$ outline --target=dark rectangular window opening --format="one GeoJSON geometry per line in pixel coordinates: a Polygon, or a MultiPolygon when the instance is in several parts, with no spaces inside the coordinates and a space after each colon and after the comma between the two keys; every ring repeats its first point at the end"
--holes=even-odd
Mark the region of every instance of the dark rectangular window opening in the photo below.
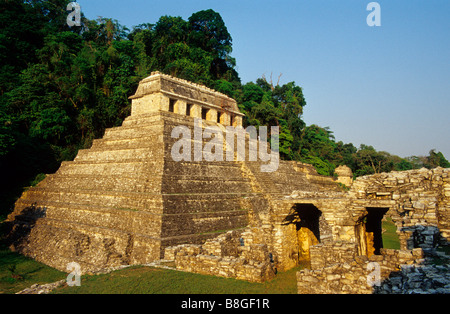
{"type": "Polygon", "coordinates": [[[186,107],[186,116],[190,116],[192,115],[192,111],[193,105],[191,104],[187,104],[186,107]]]}
{"type": "Polygon", "coordinates": [[[208,109],[202,107],[201,110],[201,116],[203,120],[206,120],[207,116],[208,109]]]}
{"type": "Polygon", "coordinates": [[[235,120],[235,115],[231,115],[231,119],[230,124],[232,126],[234,126],[235,120]]]}
{"type": "Polygon", "coordinates": [[[368,253],[369,257],[371,254],[379,255],[381,254],[380,249],[383,248],[382,225],[382,221],[383,217],[390,208],[367,208],[368,213],[365,220],[366,236],[367,245],[369,254],[368,253]]]}
{"type": "Polygon", "coordinates": [[[171,112],[174,112],[174,108],[176,101],[175,99],[170,99],[169,102],[169,110],[167,111],[171,112]]]}

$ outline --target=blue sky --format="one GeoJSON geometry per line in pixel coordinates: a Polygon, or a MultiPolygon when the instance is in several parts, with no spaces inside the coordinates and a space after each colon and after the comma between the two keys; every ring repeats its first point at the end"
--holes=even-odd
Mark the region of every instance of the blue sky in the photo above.
{"type": "Polygon", "coordinates": [[[237,61],[237,70],[243,83],[254,81],[264,75],[276,83],[281,73],[280,84],[293,81],[303,88],[307,103],[303,118],[307,124],[317,124],[331,129],[338,140],[358,146],[362,143],[374,146],[377,150],[384,151],[404,157],[414,155],[427,155],[430,149],[441,151],[450,161],[450,0],[380,0],[381,14],[381,27],[369,27],[365,21],[369,13],[366,9],[371,0],[183,0],[154,1],[150,0],[78,0],[86,17],[94,19],[100,16],[116,19],[128,28],[143,23],[154,23],[163,15],[180,16],[187,20],[195,12],[210,8],[220,13],[233,39],[233,56],[237,61]]]}

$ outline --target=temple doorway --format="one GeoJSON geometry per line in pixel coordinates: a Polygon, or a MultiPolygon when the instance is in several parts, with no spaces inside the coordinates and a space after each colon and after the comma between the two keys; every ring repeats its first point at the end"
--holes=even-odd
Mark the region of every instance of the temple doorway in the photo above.
{"type": "Polygon", "coordinates": [[[322,212],[316,207],[312,204],[295,204],[292,212],[290,216],[291,221],[295,226],[297,239],[296,240],[298,247],[298,262],[306,261],[310,261],[310,246],[315,245],[320,243],[320,226],[319,222],[322,212]]]}
{"type": "Polygon", "coordinates": [[[366,255],[369,257],[373,255],[380,255],[380,249],[383,248],[382,227],[382,221],[383,217],[390,208],[380,208],[370,207],[365,209],[367,213],[359,220],[355,230],[357,235],[358,245],[358,253],[361,255],[366,255]]]}

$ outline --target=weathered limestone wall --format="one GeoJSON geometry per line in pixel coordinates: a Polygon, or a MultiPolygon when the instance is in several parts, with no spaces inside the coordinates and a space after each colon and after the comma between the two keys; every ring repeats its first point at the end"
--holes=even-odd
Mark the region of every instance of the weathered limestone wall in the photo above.
{"type": "Polygon", "coordinates": [[[423,262],[423,253],[421,249],[416,249],[411,251],[397,250],[388,250],[384,249],[381,255],[375,255],[370,258],[363,256],[359,256],[345,262],[336,262],[317,269],[312,266],[311,270],[307,269],[297,272],[298,294],[370,294],[376,292],[382,292],[383,287],[377,289],[375,282],[374,272],[379,265],[380,271],[379,284],[384,284],[391,274],[399,270],[401,264],[406,264],[411,265],[423,262]],[[378,266],[371,264],[376,262],[378,266]]]}
{"type": "MultiPolygon", "coordinates": [[[[297,203],[313,205],[317,208],[323,209],[322,197],[336,198],[341,196],[342,190],[336,182],[331,178],[318,175],[314,168],[310,165],[294,162],[281,161],[278,170],[273,173],[266,173],[260,172],[257,163],[245,163],[246,172],[252,183],[253,191],[261,194],[261,203],[257,206],[253,206],[250,214],[249,225],[255,234],[254,238],[268,246],[269,253],[276,257],[277,261],[276,266],[279,271],[287,270],[298,265],[302,262],[299,239],[297,230],[301,224],[298,216],[293,208],[297,203]]],[[[331,225],[327,222],[327,217],[324,213],[318,220],[321,231],[321,241],[325,241],[332,236],[331,225]]]]}
{"type": "Polygon", "coordinates": [[[436,219],[448,213],[448,202],[445,198],[445,183],[448,178],[448,170],[444,169],[406,171],[357,178],[349,193],[340,188],[329,178],[321,178],[304,164],[281,162],[279,172],[269,175],[258,172],[255,164],[245,163],[247,177],[251,180],[253,191],[261,193],[260,201],[257,206],[251,206],[249,213],[249,227],[258,244],[266,244],[268,251],[276,261],[275,266],[280,272],[299,265],[305,258],[313,264],[325,263],[323,260],[327,255],[331,262],[340,261],[347,261],[358,255],[373,255],[374,251],[373,235],[367,230],[364,222],[368,214],[368,208],[382,209],[386,210],[385,217],[391,217],[396,225],[403,250],[418,248],[429,250],[446,241],[445,234],[441,229],[448,218],[436,219]],[[313,238],[304,235],[312,233],[303,223],[298,213],[313,205],[321,214],[317,221],[320,245],[311,247],[308,253],[308,247],[317,243],[313,238]],[[335,255],[325,254],[325,251],[334,252],[335,255]],[[274,181],[269,181],[272,176],[274,181]]]}
{"type": "Polygon", "coordinates": [[[346,197],[349,202],[340,211],[346,213],[347,219],[327,219],[333,226],[333,231],[343,228],[347,230],[347,236],[333,233],[334,241],[310,247],[311,270],[300,271],[297,276],[299,293],[422,293],[427,292],[450,293],[450,282],[447,277],[449,272],[448,264],[440,268],[427,262],[424,258],[424,253],[433,255],[438,244],[448,244],[449,236],[449,195],[450,169],[437,168],[430,170],[425,169],[377,174],[356,179],[346,197]],[[389,250],[381,248],[378,256],[374,249],[374,231],[370,231],[366,221],[371,212],[390,217],[396,225],[400,241],[401,250],[389,250]],[[380,265],[382,285],[378,288],[367,285],[367,279],[373,270],[367,268],[372,261],[380,265]],[[413,265],[407,267],[401,264],[413,265]],[[342,243],[337,240],[347,241],[342,243]]]}
{"type": "MultiPolygon", "coordinates": [[[[403,249],[407,249],[406,242],[410,237],[410,232],[419,232],[427,229],[426,233],[431,233],[428,227],[432,226],[438,229],[441,235],[440,241],[450,241],[450,169],[437,168],[432,170],[424,169],[378,174],[356,178],[349,193],[355,211],[370,207],[386,207],[390,209],[385,215],[391,217],[396,225],[403,240],[403,249]],[[402,234],[403,230],[407,234],[402,234]]],[[[429,237],[425,240],[430,242],[429,237]]],[[[425,248],[424,243],[420,243],[425,248]]]]}
{"type": "Polygon", "coordinates": [[[370,235],[366,229],[365,222],[371,209],[385,211],[384,217],[390,217],[396,225],[401,244],[401,249],[407,250],[419,247],[425,250],[431,250],[439,244],[448,242],[449,201],[447,193],[450,169],[437,168],[432,170],[423,169],[379,174],[358,178],[354,182],[349,192],[332,192],[328,190],[316,193],[297,191],[285,197],[274,208],[274,212],[279,213],[272,223],[278,229],[273,240],[279,248],[277,252],[279,260],[284,260],[287,267],[295,266],[296,252],[296,233],[298,228],[293,224],[286,224],[278,223],[291,215],[293,208],[299,204],[311,204],[321,211],[320,230],[321,244],[331,243],[333,244],[345,241],[357,244],[357,254],[368,255],[368,250],[374,252],[370,247],[374,243],[367,243],[370,239],[370,235]]]}
{"type": "Polygon", "coordinates": [[[214,239],[206,241],[203,245],[182,245],[166,248],[165,255],[165,260],[174,260],[177,270],[181,270],[191,272],[245,280],[253,282],[263,282],[272,279],[275,275],[275,270],[271,261],[266,245],[262,244],[254,244],[245,240],[245,232],[231,231],[221,235],[214,239]]]}
{"type": "Polygon", "coordinates": [[[352,242],[346,242],[339,241],[335,242],[331,242],[326,244],[320,244],[310,247],[310,259],[311,269],[320,269],[334,264],[338,261],[340,263],[351,263],[355,259],[357,250],[356,249],[356,244],[352,242]]]}
{"type": "Polygon", "coordinates": [[[337,181],[342,184],[348,187],[350,187],[353,183],[353,175],[352,171],[349,167],[344,165],[339,165],[335,170],[335,174],[338,176],[337,181]]]}
{"type": "MultiPolygon", "coordinates": [[[[309,193],[296,191],[293,195],[283,198],[274,209],[273,221],[274,229],[272,241],[279,263],[278,268],[283,271],[299,265],[305,256],[301,251],[305,251],[304,246],[304,242],[301,238],[302,230],[310,228],[307,223],[295,217],[300,217],[295,211],[304,211],[309,206],[313,206],[319,211],[320,215],[316,222],[319,236],[319,243],[323,244],[347,240],[350,238],[349,233],[353,235],[354,229],[353,223],[348,221],[348,210],[341,210],[348,208],[349,202],[343,198],[343,193],[334,191],[309,193]]],[[[311,259],[306,252],[306,260],[311,259]]],[[[317,244],[312,242],[309,244],[317,244]]]]}

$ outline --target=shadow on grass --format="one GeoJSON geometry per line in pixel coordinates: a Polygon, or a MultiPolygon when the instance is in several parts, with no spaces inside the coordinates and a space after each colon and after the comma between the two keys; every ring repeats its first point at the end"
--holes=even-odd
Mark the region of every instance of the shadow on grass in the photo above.
{"type": "Polygon", "coordinates": [[[0,248],[0,294],[10,294],[18,292],[37,283],[41,284],[54,282],[63,279],[67,276],[66,274],[14,252],[9,251],[7,247],[4,246],[0,248]]]}

